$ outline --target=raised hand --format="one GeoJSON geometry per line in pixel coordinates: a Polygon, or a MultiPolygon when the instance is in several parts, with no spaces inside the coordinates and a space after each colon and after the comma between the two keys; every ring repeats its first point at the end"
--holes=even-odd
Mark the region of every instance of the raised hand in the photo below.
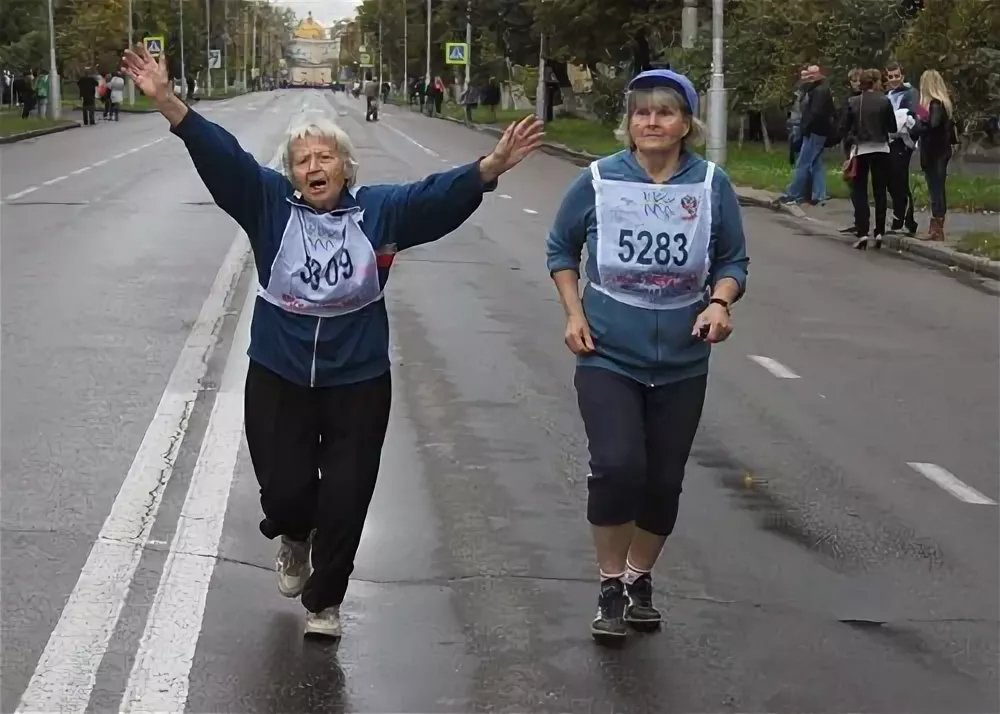
{"type": "Polygon", "coordinates": [[[155,101],[163,101],[170,97],[173,93],[166,66],[166,56],[161,53],[159,62],[151,56],[142,44],[136,46],[135,50],[129,49],[125,51],[122,62],[122,72],[130,77],[143,94],[155,101]]]}
{"type": "Polygon", "coordinates": [[[544,123],[533,116],[528,116],[518,122],[510,124],[507,128],[491,154],[481,162],[481,173],[486,181],[491,181],[508,171],[541,146],[544,135],[544,123]]]}

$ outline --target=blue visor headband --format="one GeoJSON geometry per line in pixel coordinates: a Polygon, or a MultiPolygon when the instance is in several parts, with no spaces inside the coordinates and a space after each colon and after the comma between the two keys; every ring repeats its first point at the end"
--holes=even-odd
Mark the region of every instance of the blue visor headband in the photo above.
{"type": "Polygon", "coordinates": [[[686,105],[684,108],[693,115],[698,115],[698,95],[693,85],[687,77],[671,70],[661,70],[657,69],[640,73],[631,80],[626,91],[627,101],[631,100],[630,95],[635,92],[650,91],[658,88],[673,89],[678,93],[686,105]]]}

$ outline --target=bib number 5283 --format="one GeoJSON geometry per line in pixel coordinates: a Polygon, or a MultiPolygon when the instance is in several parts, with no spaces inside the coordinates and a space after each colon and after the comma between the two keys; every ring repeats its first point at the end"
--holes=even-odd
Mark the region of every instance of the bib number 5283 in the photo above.
{"type": "Polygon", "coordinates": [[[624,263],[633,263],[646,266],[655,264],[659,266],[668,266],[672,261],[675,266],[684,266],[688,260],[688,237],[683,233],[678,233],[672,236],[664,231],[655,235],[645,230],[635,232],[629,229],[621,229],[619,239],[619,246],[623,249],[618,252],[619,259],[624,263]]]}

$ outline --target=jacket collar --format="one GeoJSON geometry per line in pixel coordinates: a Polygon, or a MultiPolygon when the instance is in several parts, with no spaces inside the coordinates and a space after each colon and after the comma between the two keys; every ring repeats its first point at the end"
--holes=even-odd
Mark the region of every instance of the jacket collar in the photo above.
{"type": "Polygon", "coordinates": [[[349,189],[345,187],[341,193],[335,208],[329,211],[320,211],[309,205],[303,198],[301,193],[297,190],[293,189],[291,193],[286,200],[293,205],[319,215],[326,213],[336,215],[351,213],[355,213],[361,211],[361,207],[356,198],[357,190],[356,186],[349,189]]]}

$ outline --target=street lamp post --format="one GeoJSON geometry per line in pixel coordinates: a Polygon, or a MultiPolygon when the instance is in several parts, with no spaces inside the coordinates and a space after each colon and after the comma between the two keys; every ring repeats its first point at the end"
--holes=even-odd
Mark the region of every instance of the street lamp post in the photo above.
{"type": "Polygon", "coordinates": [[[55,33],[54,22],[53,0],[48,0],[48,13],[50,74],[49,85],[49,112],[52,119],[56,120],[61,117],[61,84],[56,59],[55,33]]]}
{"type": "Polygon", "coordinates": [[[429,90],[431,79],[431,40],[432,32],[431,28],[432,20],[432,0],[427,0],[426,4],[427,20],[427,31],[426,62],[426,83],[425,92],[429,90]]]}
{"type": "Polygon", "coordinates": [[[467,19],[466,26],[466,59],[464,80],[465,86],[465,92],[468,93],[471,81],[471,60],[472,28],[471,22],[472,14],[472,0],[468,0],[466,10],[467,19]]]}
{"type": "Polygon", "coordinates": [[[726,160],[727,120],[727,105],[723,66],[724,52],[724,0],[713,0],[712,35],[712,72],[708,100],[708,138],[706,155],[709,160],[723,166],[726,160]]]}
{"type": "MultiPolygon", "coordinates": [[[[133,13],[132,0],[129,0],[128,5],[128,46],[130,50],[132,50],[134,41],[133,20],[133,13]]],[[[127,85],[127,96],[129,105],[133,106],[135,102],[135,97],[134,84],[131,77],[127,77],[126,81],[127,85]]]]}
{"type": "Polygon", "coordinates": [[[408,64],[408,16],[406,4],[406,0],[403,0],[403,48],[404,52],[403,73],[403,80],[402,91],[409,104],[408,64]]]}
{"type": "Polygon", "coordinates": [[[224,0],[224,26],[223,39],[224,43],[223,50],[223,62],[224,84],[224,94],[229,91],[228,70],[228,47],[230,42],[228,16],[228,0],[224,0]]]}
{"type": "MultiPolygon", "coordinates": [[[[180,29],[179,35],[180,41],[181,73],[181,77],[182,87],[186,88],[187,76],[185,59],[184,36],[183,4],[184,0],[179,0],[179,7],[180,29]]],[[[184,89],[182,89],[182,94],[184,93],[184,89]]]]}
{"type": "Polygon", "coordinates": [[[207,96],[212,96],[211,55],[211,18],[210,14],[211,0],[205,0],[206,16],[206,66],[207,88],[207,96]]]}

